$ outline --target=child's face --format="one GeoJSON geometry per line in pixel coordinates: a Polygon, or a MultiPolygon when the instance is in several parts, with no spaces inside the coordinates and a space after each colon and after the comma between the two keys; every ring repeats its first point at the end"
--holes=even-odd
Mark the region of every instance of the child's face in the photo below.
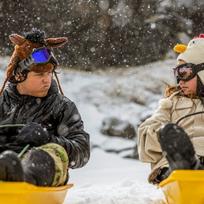
{"type": "MultiPolygon", "coordinates": [[[[188,81],[179,80],[181,81],[179,81],[179,85],[181,89],[185,95],[196,95],[197,89],[197,76],[195,76],[195,77],[188,81]]],[[[179,60],[178,65],[185,64],[186,62],[182,60],[179,60]]]]}
{"type": "Polygon", "coordinates": [[[45,97],[47,94],[51,85],[53,73],[53,72],[52,68],[50,71],[42,72],[38,72],[30,71],[27,76],[26,80],[18,84],[17,83],[17,88],[20,93],[20,94],[33,96],[38,97],[45,97]]]}
{"type": "Polygon", "coordinates": [[[179,85],[181,89],[185,95],[194,95],[196,94],[197,84],[197,76],[195,76],[195,77],[188,81],[179,80],[181,81],[179,81],[179,85]]]}

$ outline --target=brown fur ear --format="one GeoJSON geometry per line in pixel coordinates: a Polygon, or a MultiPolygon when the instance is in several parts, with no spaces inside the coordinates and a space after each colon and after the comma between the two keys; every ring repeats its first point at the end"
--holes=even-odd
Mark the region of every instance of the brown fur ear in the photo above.
{"type": "Polygon", "coordinates": [[[9,35],[9,38],[12,43],[16,45],[22,45],[25,41],[26,40],[23,36],[16,34],[13,34],[9,35]]]}
{"type": "Polygon", "coordinates": [[[68,38],[66,37],[60,37],[58,38],[49,38],[45,39],[46,44],[50,47],[51,47],[55,48],[64,46],[68,41],[68,38]]]}

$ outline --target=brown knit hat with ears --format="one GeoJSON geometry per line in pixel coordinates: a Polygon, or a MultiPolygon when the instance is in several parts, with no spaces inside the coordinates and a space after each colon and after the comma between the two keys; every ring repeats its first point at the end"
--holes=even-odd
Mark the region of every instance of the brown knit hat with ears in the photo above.
{"type": "MultiPolygon", "coordinates": [[[[15,77],[14,72],[17,68],[20,61],[28,57],[32,52],[34,48],[38,48],[44,46],[50,48],[56,48],[61,47],[66,44],[69,40],[65,37],[51,38],[45,38],[45,33],[41,31],[37,30],[33,30],[32,32],[28,33],[23,36],[17,34],[13,34],[9,36],[10,41],[15,45],[14,50],[9,63],[6,70],[6,76],[2,87],[0,91],[0,95],[1,95],[3,91],[8,80],[9,80],[13,77],[15,77]]],[[[33,71],[42,72],[50,69],[50,63],[49,63],[42,66],[35,66],[31,67],[31,71],[33,71]],[[43,70],[39,70],[39,68],[41,69],[43,70]]],[[[60,91],[63,94],[59,81],[59,80],[55,72],[54,72],[60,91]]]]}

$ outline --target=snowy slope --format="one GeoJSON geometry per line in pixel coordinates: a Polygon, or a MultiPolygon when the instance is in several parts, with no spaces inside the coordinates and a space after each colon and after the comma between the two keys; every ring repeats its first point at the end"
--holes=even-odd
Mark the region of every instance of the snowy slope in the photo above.
{"type": "MultiPolygon", "coordinates": [[[[74,170],[70,170],[70,183],[74,183],[75,186],[70,190],[65,200],[65,204],[127,204],[138,204],[161,203],[157,200],[163,199],[163,195],[160,189],[148,184],[147,179],[150,170],[149,164],[144,164],[138,161],[129,159],[125,159],[120,155],[108,153],[104,151],[110,147],[118,148],[127,147],[133,147],[136,141],[127,140],[115,138],[111,138],[101,134],[100,129],[102,121],[105,117],[114,116],[129,121],[137,127],[140,119],[152,113],[157,104],[158,99],[161,98],[161,94],[164,87],[164,82],[173,83],[171,68],[175,66],[174,60],[166,60],[139,67],[131,68],[123,68],[115,70],[99,71],[94,73],[90,73],[70,70],[62,71],[60,78],[65,95],[75,102],[84,120],[85,128],[90,134],[92,144],[99,146],[99,148],[94,148],[91,153],[91,158],[88,164],[83,168],[74,170]]],[[[6,57],[0,60],[0,70],[5,67],[6,57]]],[[[2,79],[2,71],[0,71],[0,76],[2,79]]]]}
{"type": "Polygon", "coordinates": [[[148,174],[150,170],[149,164],[144,164],[135,160],[124,159],[117,155],[103,152],[103,150],[110,146],[119,147],[124,146],[129,147],[135,144],[134,140],[132,142],[124,140],[107,137],[98,132],[103,118],[107,116],[116,116],[122,119],[127,119],[136,125],[142,117],[151,113],[157,105],[157,101],[161,96],[161,92],[165,86],[163,82],[174,83],[171,68],[175,66],[175,60],[170,60],[162,62],[158,62],[135,68],[123,69],[115,71],[111,70],[105,72],[93,73],[88,73],[72,71],[67,71],[66,78],[64,74],[62,79],[64,88],[66,95],[76,102],[85,123],[86,130],[90,133],[92,144],[97,144],[101,148],[92,150],[91,158],[87,166],[81,169],[70,171],[70,182],[75,184],[74,188],[70,190],[65,201],[66,204],[103,204],[127,204],[160,203],[163,198],[161,190],[147,183],[148,174]],[[143,97],[146,104],[142,105],[130,102],[127,97],[132,94],[137,97],[143,97]],[[114,90],[119,90],[120,94],[114,94],[114,90]]]}
{"type": "Polygon", "coordinates": [[[66,198],[65,203],[74,204],[147,204],[158,203],[163,197],[161,190],[152,185],[148,184],[146,181],[149,170],[149,165],[145,165],[138,161],[130,160],[126,159],[122,159],[116,155],[112,154],[108,154],[101,150],[93,150],[91,160],[87,166],[80,170],[72,170],[70,173],[71,178],[70,181],[75,184],[74,188],[70,190],[70,191],[66,198]]]}

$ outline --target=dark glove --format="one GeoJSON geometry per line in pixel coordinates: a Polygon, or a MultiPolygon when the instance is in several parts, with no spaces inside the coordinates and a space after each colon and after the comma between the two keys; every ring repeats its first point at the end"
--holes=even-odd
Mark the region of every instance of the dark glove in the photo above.
{"type": "Polygon", "coordinates": [[[21,129],[19,133],[16,137],[15,143],[20,144],[29,144],[33,146],[39,146],[48,143],[50,141],[50,137],[48,131],[39,124],[33,122],[26,125],[26,126],[21,129]]]}

